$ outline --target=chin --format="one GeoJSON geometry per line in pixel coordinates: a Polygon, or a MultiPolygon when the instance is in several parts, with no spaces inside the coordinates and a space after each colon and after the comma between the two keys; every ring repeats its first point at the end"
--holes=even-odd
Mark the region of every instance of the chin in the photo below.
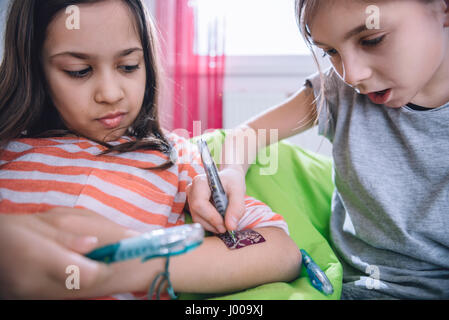
{"type": "Polygon", "coordinates": [[[406,103],[402,104],[395,104],[394,102],[390,102],[390,103],[385,104],[385,106],[390,108],[397,109],[402,107],[406,105],[406,103]]]}
{"type": "Polygon", "coordinates": [[[405,106],[410,101],[405,101],[398,99],[392,99],[392,100],[387,102],[385,105],[386,106],[390,108],[392,108],[397,109],[405,106]]]}
{"type": "Polygon", "coordinates": [[[111,133],[105,136],[102,140],[102,141],[107,142],[112,142],[117,140],[121,138],[124,134],[124,133],[117,131],[118,132],[111,133]]]}

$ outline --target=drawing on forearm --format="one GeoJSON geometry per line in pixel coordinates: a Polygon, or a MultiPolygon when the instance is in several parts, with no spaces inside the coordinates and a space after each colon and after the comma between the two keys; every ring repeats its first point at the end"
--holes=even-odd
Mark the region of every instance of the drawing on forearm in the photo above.
{"type": "Polygon", "coordinates": [[[244,230],[240,231],[236,231],[235,234],[237,242],[234,242],[228,232],[221,234],[217,235],[225,244],[230,250],[238,249],[246,247],[255,244],[261,243],[266,241],[261,234],[253,230],[244,230]]]}

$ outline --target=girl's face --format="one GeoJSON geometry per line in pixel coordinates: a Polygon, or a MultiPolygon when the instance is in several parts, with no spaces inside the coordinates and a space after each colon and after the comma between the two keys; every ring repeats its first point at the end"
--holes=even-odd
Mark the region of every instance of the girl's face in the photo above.
{"type": "Polygon", "coordinates": [[[99,141],[114,141],[123,135],[136,118],[143,103],[146,81],[145,61],[142,47],[132,14],[122,1],[105,1],[94,4],[79,4],[80,28],[71,30],[66,27],[66,20],[73,22],[73,17],[63,11],[57,15],[49,26],[46,40],[44,44],[42,61],[52,100],[64,122],[68,128],[91,139],[99,141]]]}
{"type": "Polygon", "coordinates": [[[395,108],[401,107],[411,102],[428,107],[438,107],[449,100],[449,35],[447,7],[444,0],[426,4],[421,1],[403,1],[399,0],[383,1],[373,1],[380,10],[379,23],[376,29],[367,29],[367,22],[373,22],[371,13],[366,13],[367,7],[373,3],[362,1],[329,1],[320,9],[310,25],[313,42],[328,54],[335,70],[345,82],[370,98],[373,102],[395,108]],[[375,94],[382,90],[384,94],[375,94]]]}

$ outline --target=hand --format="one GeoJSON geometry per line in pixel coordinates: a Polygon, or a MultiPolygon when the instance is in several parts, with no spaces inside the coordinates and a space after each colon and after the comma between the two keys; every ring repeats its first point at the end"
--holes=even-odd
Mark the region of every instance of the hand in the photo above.
{"type": "Polygon", "coordinates": [[[206,174],[196,176],[193,180],[191,184],[188,185],[186,190],[189,209],[194,222],[200,223],[206,230],[216,233],[224,233],[228,230],[236,230],[239,221],[245,212],[245,195],[246,191],[245,178],[243,171],[240,167],[228,167],[219,172],[220,178],[228,198],[228,206],[226,211],[224,220],[210,201],[211,193],[207,180],[206,174]]]}
{"type": "Polygon", "coordinates": [[[87,210],[67,208],[56,208],[44,213],[22,215],[0,214],[0,298],[7,299],[48,299],[92,297],[106,293],[97,291],[109,283],[114,271],[107,265],[87,259],[83,255],[100,245],[136,234],[116,224],[99,215],[87,210]],[[75,265],[79,267],[80,273],[80,290],[70,290],[66,288],[66,280],[68,276],[65,269],[70,265],[75,265]]]}

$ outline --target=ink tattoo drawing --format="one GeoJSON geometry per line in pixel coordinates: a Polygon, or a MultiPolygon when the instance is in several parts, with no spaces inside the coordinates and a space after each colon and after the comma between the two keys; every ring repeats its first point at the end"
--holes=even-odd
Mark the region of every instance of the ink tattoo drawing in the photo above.
{"type": "Polygon", "coordinates": [[[253,230],[244,230],[240,231],[235,231],[236,241],[234,242],[228,232],[221,234],[217,235],[225,244],[230,250],[238,249],[246,247],[255,244],[262,243],[266,241],[261,234],[253,230]]]}

